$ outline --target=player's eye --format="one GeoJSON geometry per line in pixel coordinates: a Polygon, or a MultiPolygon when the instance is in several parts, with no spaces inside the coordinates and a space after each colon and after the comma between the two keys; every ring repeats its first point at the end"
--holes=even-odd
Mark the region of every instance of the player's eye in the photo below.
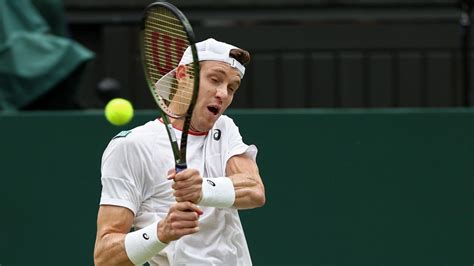
{"type": "Polygon", "coordinates": [[[212,77],[210,78],[211,82],[217,84],[215,83],[219,83],[219,79],[216,77],[212,77]]]}

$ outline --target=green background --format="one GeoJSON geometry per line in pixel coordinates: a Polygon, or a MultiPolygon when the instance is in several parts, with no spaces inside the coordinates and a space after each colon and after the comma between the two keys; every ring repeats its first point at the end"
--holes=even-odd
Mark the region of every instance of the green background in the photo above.
{"type": "MultiPolygon", "coordinates": [[[[474,133],[474,109],[387,109],[359,110],[355,109],[323,110],[231,110],[230,114],[239,126],[245,141],[259,146],[258,163],[266,186],[267,204],[262,208],[240,212],[255,265],[472,265],[474,261],[474,186],[473,177],[474,133]]],[[[120,131],[153,119],[158,112],[141,110],[127,127],[115,127],[107,123],[99,111],[66,112],[0,113],[0,209],[2,213],[0,221],[0,265],[37,265],[91,265],[96,226],[96,215],[100,193],[100,161],[102,152],[111,138],[120,131]]]]}

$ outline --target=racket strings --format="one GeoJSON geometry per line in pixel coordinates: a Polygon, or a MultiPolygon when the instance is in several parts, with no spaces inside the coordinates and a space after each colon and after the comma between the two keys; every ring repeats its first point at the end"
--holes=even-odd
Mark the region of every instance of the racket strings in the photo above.
{"type": "Polygon", "coordinates": [[[186,36],[186,32],[182,30],[175,28],[171,27],[175,25],[172,25],[172,24],[162,20],[157,20],[155,24],[155,22],[148,22],[148,26],[149,26],[153,28],[159,28],[165,31],[170,35],[172,35],[175,37],[186,36]],[[170,24],[170,26],[166,25],[163,24],[170,24]],[[159,23],[162,22],[164,23],[159,23]]]}
{"type": "MultiPolygon", "coordinates": [[[[193,88],[192,87],[194,78],[192,70],[186,70],[189,81],[185,82],[186,81],[181,82],[181,87],[193,88]]],[[[163,87],[169,87],[170,89],[173,87],[177,88],[177,81],[175,77],[174,77],[170,80],[164,79],[159,82],[164,85],[168,85],[163,87]]],[[[161,75],[158,70],[156,70],[152,68],[151,67],[149,71],[152,78],[152,80],[156,83],[161,77],[161,75]]],[[[193,93],[191,92],[187,92],[192,95],[193,93]]]]}
{"type": "Polygon", "coordinates": [[[187,40],[187,36],[186,32],[181,25],[180,20],[176,18],[173,14],[170,13],[165,10],[165,12],[153,12],[148,18],[146,23],[149,28],[158,29],[165,32],[170,35],[176,38],[179,38],[183,40],[187,40]]]}
{"type": "Polygon", "coordinates": [[[175,78],[172,79],[174,80],[169,82],[164,80],[161,82],[159,86],[154,86],[156,94],[166,100],[165,105],[175,114],[182,115],[186,114],[187,110],[191,103],[193,98],[193,93],[192,80],[188,79],[178,84],[175,78]]]}
{"type": "Polygon", "coordinates": [[[178,52],[174,51],[165,51],[165,49],[163,48],[158,48],[158,53],[154,53],[156,52],[151,48],[146,48],[145,51],[148,56],[152,56],[157,54],[164,57],[168,56],[170,54],[177,58],[181,56],[178,52]]]}
{"type": "Polygon", "coordinates": [[[178,65],[185,50],[190,45],[186,33],[180,19],[176,18],[174,14],[165,9],[159,10],[156,9],[149,12],[148,16],[145,22],[145,28],[143,34],[143,51],[145,60],[146,70],[149,76],[154,98],[166,106],[164,111],[170,115],[180,117],[185,115],[193,100],[194,92],[194,75],[195,71],[192,64],[186,65],[186,75],[178,80],[172,72],[178,65]]]}
{"type": "Polygon", "coordinates": [[[157,20],[171,23],[173,25],[180,25],[181,23],[181,21],[172,13],[166,10],[163,10],[162,8],[161,12],[155,10],[153,10],[156,12],[151,12],[151,16],[148,17],[149,21],[152,20],[157,20]]]}
{"type": "Polygon", "coordinates": [[[181,23],[179,19],[177,18],[172,14],[168,12],[161,12],[160,15],[153,13],[154,16],[150,16],[149,19],[152,20],[164,21],[165,22],[171,21],[172,25],[180,24],[181,23]],[[168,14],[165,14],[166,13],[168,14]]]}
{"type": "MultiPolygon", "coordinates": [[[[192,81],[194,80],[194,70],[192,66],[188,65],[187,66],[188,70],[187,68],[186,72],[190,81],[191,82],[186,82],[186,84],[183,83],[181,86],[185,86],[191,89],[193,85],[192,81]]],[[[159,71],[149,66],[149,69],[150,75],[155,83],[163,76],[159,73],[159,71]]],[[[161,81],[162,84],[166,84],[170,87],[174,85],[176,87],[177,87],[177,83],[176,78],[172,78],[174,79],[172,81],[164,80],[161,81]]],[[[194,94],[191,92],[189,92],[190,95],[194,94]]]]}
{"type": "MultiPolygon", "coordinates": [[[[190,103],[191,99],[184,101],[180,101],[176,99],[170,100],[166,99],[162,99],[165,100],[168,104],[165,105],[169,107],[173,104],[177,104],[183,106],[188,106],[190,103]]],[[[160,93],[155,96],[159,96],[161,97],[160,93]]]]}
{"type": "MultiPolygon", "coordinates": [[[[158,88],[155,85],[155,90],[157,93],[158,91],[160,95],[164,95],[168,94],[171,101],[173,97],[177,95],[182,98],[184,99],[191,100],[192,98],[193,92],[191,91],[180,89],[182,90],[175,89],[174,92],[171,90],[164,88],[166,89],[162,89],[158,88]]],[[[171,84],[170,87],[172,86],[171,84]]]]}
{"type": "Polygon", "coordinates": [[[161,76],[162,74],[159,72],[163,72],[167,73],[173,69],[178,63],[174,65],[169,63],[164,62],[167,60],[162,60],[163,57],[160,56],[166,56],[166,52],[165,51],[161,52],[152,52],[154,51],[148,52],[146,50],[145,54],[148,56],[153,58],[154,56],[159,55],[158,62],[151,60],[147,60],[148,67],[150,68],[150,72],[154,72],[153,73],[161,76]],[[156,69],[156,65],[158,64],[163,70],[156,69]]]}

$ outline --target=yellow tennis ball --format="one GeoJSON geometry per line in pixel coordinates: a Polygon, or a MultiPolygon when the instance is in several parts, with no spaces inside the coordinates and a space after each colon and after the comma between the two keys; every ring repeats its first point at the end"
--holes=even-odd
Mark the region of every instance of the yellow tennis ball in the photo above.
{"type": "Polygon", "coordinates": [[[121,98],[115,98],[108,102],[105,108],[105,116],[108,121],[112,124],[118,126],[124,125],[131,121],[134,114],[134,110],[132,104],[128,100],[121,98]]]}

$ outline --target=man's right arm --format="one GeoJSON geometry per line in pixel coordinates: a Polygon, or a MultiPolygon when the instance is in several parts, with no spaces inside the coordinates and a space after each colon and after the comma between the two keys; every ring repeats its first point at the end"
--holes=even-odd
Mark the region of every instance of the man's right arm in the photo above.
{"type": "MultiPolygon", "coordinates": [[[[124,207],[108,205],[103,205],[99,208],[97,224],[97,233],[94,254],[94,261],[95,265],[134,265],[127,254],[127,249],[125,245],[125,237],[129,232],[134,219],[134,215],[132,211],[124,207]]],[[[180,202],[171,206],[166,217],[158,223],[157,227],[152,229],[156,231],[159,242],[166,244],[183,236],[195,233],[199,231],[199,216],[203,213],[201,209],[191,202],[180,202]]],[[[132,254],[136,257],[144,257],[140,254],[132,254]]]]}

